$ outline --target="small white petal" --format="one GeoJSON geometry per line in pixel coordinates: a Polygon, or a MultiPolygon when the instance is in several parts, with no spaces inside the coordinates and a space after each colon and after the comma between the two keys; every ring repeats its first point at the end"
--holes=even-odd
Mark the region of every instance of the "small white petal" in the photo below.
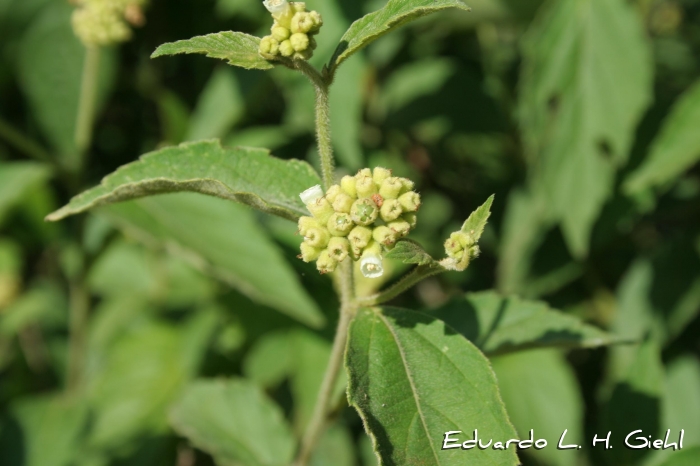
{"type": "Polygon", "coordinates": [[[368,254],[362,257],[360,265],[360,269],[364,277],[369,278],[377,278],[383,275],[384,270],[381,256],[374,254],[368,254]]]}
{"type": "Polygon", "coordinates": [[[324,196],[323,190],[320,185],[316,185],[301,193],[300,197],[303,203],[307,206],[316,202],[316,201],[324,196]]]}
{"type": "Polygon", "coordinates": [[[286,12],[289,7],[287,0],[264,0],[263,3],[267,10],[274,15],[279,14],[286,12]]]}

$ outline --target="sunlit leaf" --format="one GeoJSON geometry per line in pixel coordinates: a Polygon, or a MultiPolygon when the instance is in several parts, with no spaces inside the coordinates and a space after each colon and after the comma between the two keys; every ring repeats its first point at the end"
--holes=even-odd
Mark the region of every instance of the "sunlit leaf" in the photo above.
{"type": "Polygon", "coordinates": [[[475,210],[464,223],[462,227],[462,232],[467,233],[476,241],[480,239],[491,214],[490,210],[495,197],[495,195],[493,195],[488,198],[486,202],[475,210]]]}
{"type": "Polygon", "coordinates": [[[462,431],[456,437],[465,440],[471,437],[476,428],[486,439],[505,439],[516,438],[516,434],[508,419],[498,392],[496,379],[487,359],[468,341],[444,323],[429,316],[402,309],[360,309],[351,326],[346,358],[349,381],[348,395],[350,403],[358,410],[382,460],[382,464],[464,465],[467,457],[470,465],[515,465],[519,463],[513,449],[506,451],[476,449],[465,452],[461,448],[443,450],[443,435],[449,431],[462,431]]]}
{"type": "Polygon", "coordinates": [[[309,212],[299,198],[299,193],[320,182],[317,173],[305,162],[296,160],[284,161],[271,156],[267,150],[250,148],[223,148],[218,141],[199,141],[159,150],[145,155],[138,161],[124,166],[102,180],[102,184],[73,198],[70,203],[46,218],[53,222],[98,206],[159,194],[184,191],[200,193],[244,203],[266,212],[294,220],[309,212]]]}
{"type": "Polygon", "coordinates": [[[403,262],[407,264],[428,265],[434,265],[439,266],[435,260],[417,243],[411,240],[403,239],[398,241],[392,249],[385,254],[385,257],[403,262]]]}

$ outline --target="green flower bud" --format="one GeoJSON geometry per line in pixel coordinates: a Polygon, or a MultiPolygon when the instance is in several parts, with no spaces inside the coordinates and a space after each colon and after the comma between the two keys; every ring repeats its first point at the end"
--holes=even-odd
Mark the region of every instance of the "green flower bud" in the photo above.
{"type": "Polygon", "coordinates": [[[294,2],[290,4],[292,7],[295,13],[298,12],[302,12],[306,11],[306,6],[305,2],[294,2]]]}
{"type": "Polygon", "coordinates": [[[364,226],[370,225],[378,218],[379,210],[374,202],[371,199],[365,198],[364,199],[360,199],[354,202],[351,208],[350,215],[352,219],[356,224],[364,226]]]}
{"type": "Polygon", "coordinates": [[[363,168],[362,170],[361,168],[355,176],[355,178],[359,180],[360,178],[367,177],[372,177],[372,173],[371,169],[367,168],[363,168]]]}
{"type": "Polygon", "coordinates": [[[301,253],[298,257],[307,263],[316,260],[319,256],[321,252],[321,249],[316,248],[305,242],[302,242],[300,246],[301,253]]]}
{"type": "Polygon", "coordinates": [[[404,211],[411,212],[417,211],[421,203],[419,194],[413,191],[411,191],[401,195],[399,198],[399,201],[404,211]]]}
{"type": "Polygon", "coordinates": [[[302,52],[308,49],[309,45],[309,39],[307,35],[303,33],[293,33],[289,39],[292,46],[296,52],[302,52]]]}
{"type": "Polygon", "coordinates": [[[294,53],[295,52],[290,40],[286,40],[282,42],[281,42],[279,46],[279,52],[282,56],[287,57],[291,57],[294,53]]]}
{"type": "Polygon", "coordinates": [[[408,223],[409,223],[411,229],[415,228],[417,224],[417,215],[414,213],[404,213],[400,218],[408,223]]]}
{"type": "Polygon", "coordinates": [[[357,178],[356,184],[357,194],[358,198],[369,198],[378,191],[373,179],[371,176],[365,176],[357,178]]]}
{"type": "Polygon", "coordinates": [[[449,257],[440,262],[444,267],[451,270],[462,271],[466,269],[470,263],[471,259],[478,257],[480,250],[479,246],[475,244],[472,236],[462,231],[458,231],[451,234],[444,244],[446,253],[449,257]]]}
{"type": "Polygon", "coordinates": [[[335,213],[331,215],[327,223],[327,227],[330,233],[334,236],[338,237],[343,236],[347,236],[355,226],[349,215],[345,213],[335,213]]]}
{"type": "Polygon", "coordinates": [[[313,26],[309,32],[312,34],[314,34],[318,33],[323,24],[322,16],[316,11],[312,11],[308,13],[313,23],[313,26]]]}
{"type": "Polygon", "coordinates": [[[403,185],[398,177],[391,177],[384,179],[380,186],[379,193],[385,199],[396,199],[399,197],[400,193],[403,188],[403,185]]]}
{"type": "Polygon", "coordinates": [[[338,212],[350,213],[352,206],[355,200],[348,195],[344,193],[340,193],[335,199],[332,204],[335,211],[338,212]]]}
{"type": "Polygon", "coordinates": [[[326,247],[330,239],[330,235],[329,231],[325,228],[321,227],[322,228],[313,228],[308,230],[305,236],[304,241],[311,246],[321,249],[326,247]]]}
{"type": "Polygon", "coordinates": [[[356,178],[352,176],[345,176],[341,179],[341,183],[340,185],[343,191],[351,197],[356,198],[357,197],[356,182],[356,178]]]}
{"type": "Polygon", "coordinates": [[[403,220],[399,220],[392,222],[388,223],[388,227],[395,232],[397,239],[407,236],[411,229],[410,225],[407,221],[403,220]]]}
{"type": "Polygon", "coordinates": [[[289,29],[286,28],[282,26],[276,26],[271,29],[271,34],[272,38],[273,38],[279,42],[281,42],[287,39],[289,39],[291,34],[289,29]]]}
{"type": "Polygon", "coordinates": [[[333,213],[335,213],[332,206],[326,198],[320,198],[314,202],[307,204],[307,207],[314,217],[318,220],[323,224],[325,224],[333,213]]]}
{"type": "Polygon", "coordinates": [[[391,177],[392,172],[388,169],[380,167],[376,167],[373,171],[373,180],[377,186],[381,186],[382,182],[387,178],[391,177]]]}
{"type": "Polygon", "coordinates": [[[276,55],[279,53],[279,41],[274,38],[275,37],[270,36],[262,37],[259,47],[259,51],[261,54],[276,55]]]}
{"type": "Polygon", "coordinates": [[[401,194],[414,190],[415,184],[413,181],[407,178],[399,178],[403,186],[403,188],[401,192],[401,194]]]}
{"type": "Polygon", "coordinates": [[[331,258],[335,259],[337,262],[341,262],[347,258],[349,254],[350,250],[350,245],[349,241],[345,238],[339,237],[333,237],[329,242],[327,249],[331,258]]]}
{"type": "Polygon", "coordinates": [[[390,222],[395,220],[399,218],[403,212],[400,204],[397,199],[385,199],[380,210],[380,215],[382,219],[386,222],[390,222]]]}
{"type": "Polygon", "coordinates": [[[360,262],[360,270],[364,277],[369,278],[377,278],[383,275],[383,262],[381,252],[381,247],[378,243],[373,241],[365,250],[362,254],[360,262]]]}
{"type": "Polygon", "coordinates": [[[396,233],[390,228],[386,226],[377,226],[373,231],[373,238],[376,242],[388,247],[392,247],[396,241],[396,233]]]}
{"type": "Polygon", "coordinates": [[[320,228],[321,224],[317,220],[312,217],[303,216],[298,219],[298,228],[301,235],[305,236],[310,229],[315,228],[320,228]]]}
{"type": "Polygon", "coordinates": [[[338,261],[331,257],[328,250],[323,250],[320,254],[318,258],[316,263],[318,271],[322,274],[331,273],[336,269],[338,261]]]}
{"type": "Polygon", "coordinates": [[[366,227],[360,226],[355,226],[349,234],[348,237],[351,247],[351,249],[355,257],[359,257],[361,252],[369,243],[372,239],[372,230],[366,227]]]}
{"type": "Polygon", "coordinates": [[[292,33],[299,33],[306,34],[314,28],[314,21],[311,17],[309,13],[305,12],[296,12],[291,21],[291,29],[292,33]]]}
{"type": "Polygon", "coordinates": [[[279,20],[285,16],[289,15],[293,11],[291,5],[285,0],[264,0],[263,4],[268,11],[272,14],[273,18],[279,20]]]}
{"type": "Polygon", "coordinates": [[[328,190],[325,195],[326,199],[332,204],[335,200],[338,194],[340,194],[342,191],[339,185],[332,185],[328,190]]]}

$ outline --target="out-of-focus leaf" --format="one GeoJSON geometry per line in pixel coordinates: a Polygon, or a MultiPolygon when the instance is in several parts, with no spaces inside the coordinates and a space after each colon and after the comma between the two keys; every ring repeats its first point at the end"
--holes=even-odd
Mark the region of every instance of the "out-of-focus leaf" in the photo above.
{"type": "Polygon", "coordinates": [[[365,60],[359,57],[347,64],[343,72],[336,77],[334,85],[330,93],[331,119],[331,124],[334,129],[333,134],[333,141],[339,161],[349,170],[356,170],[362,167],[364,159],[362,153],[361,138],[363,103],[363,93],[365,85],[364,75],[366,68],[365,60]]]}
{"type": "Polygon", "coordinates": [[[6,448],[19,446],[23,448],[24,461],[19,464],[26,466],[69,466],[76,457],[80,450],[80,439],[87,420],[88,413],[85,404],[72,402],[58,395],[51,395],[27,398],[19,401],[12,406],[11,411],[16,418],[21,429],[21,436],[14,445],[5,445],[6,448]]]}
{"type": "Polygon", "coordinates": [[[265,11],[260,2],[256,0],[217,0],[216,5],[216,11],[218,15],[227,18],[235,16],[244,16],[251,19],[257,19],[263,15],[265,11]]]}
{"type": "Polygon", "coordinates": [[[643,25],[634,7],[623,0],[585,0],[581,1],[553,1],[533,25],[524,43],[524,70],[522,75],[519,111],[520,122],[526,147],[534,169],[533,185],[546,201],[551,219],[560,221],[568,247],[574,255],[581,257],[587,254],[591,229],[611,192],[616,170],[627,160],[636,126],[652,97],[652,65],[649,47],[644,35],[643,25]]]}
{"type": "Polygon", "coordinates": [[[171,402],[178,397],[185,385],[195,374],[208,342],[218,322],[218,315],[210,312],[200,312],[196,317],[180,327],[156,323],[147,323],[134,329],[115,342],[105,353],[101,362],[93,368],[95,372],[89,374],[89,400],[95,411],[95,420],[90,432],[90,444],[97,448],[113,448],[121,446],[140,435],[163,432],[167,424],[166,412],[171,402]]]}
{"type": "Polygon", "coordinates": [[[624,440],[626,434],[642,428],[643,435],[651,435],[654,440],[660,431],[661,399],[664,383],[663,365],[661,359],[660,348],[653,340],[649,340],[637,347],[636,357],[630,366],[626,378],[616,385],[604,411],[603,425],[600,431],[618,433],[612,435],[610,444],[613,448],[601,452],[606,458],[610,458],[610,464],[633,464],[642,457],[650,452],[647,450],[633,450],[625,447],[624,440]]]}
{"type": "MultiPolygon", "coordinates": [[[[496,379],[487,359],[470,343],[444,323],[426,315],[400,309],[360,309],[351,325],[346,360],[349,381],[348,400],[360,413],[384,464],[464,465],[465,453],[461,448],[442,450],[443,434],[449,431],[462,431],[453,438],[467,440],[476,428],[487,438],[515,438],[516,434],[508,419],[498,392],[496,379]]],[[[518,461],[514,451],[474,450],[467,452],[471,465],[517,465],[518,461]]]]}
{"type": "Polygon", "coordinates": [[[309,461],[310,466],[326,466],[330,465],[337,466],[356,466],[355,449],[352,438],[347,428],[340,424],[336,423],[329,427],[322,435],[316,448],[309,461]]]}
{"type": "MultiPolygon", "coordinates": [[[[11,241],[0,238],[0,312],[14,300],[20,289],[21,283],[21,270],[22,264],[21,251],[18,245],[11,241]]],[[[3,319],[0,313],[0,329],[3,328],[3,319]]]]}
{"type": "Polygon", "coordinates": [[[456,8],[464,10],[470,10],[462,0],[391,0],[380,10],[369,14],[354,22],[343,36],[329,64],[329,69],[334,70],[346,59],[386,33],[420,17],[435,12],[449,8],[456,8]]]}
{"type": "Polygon", "coordinates": [[[258,147],[264,146],[273,150],[289,142],[292,136],[285,131],[285,127],[275,126],[262,126],[260,127],[253,127],[237,130],[224,140],[225,145],[231,147],[235,146],[258,147]]]}
{"type": "Polygon", "coordinates": [[[225,31],[217,33],[194,37],[190,39],[164,44],[158,47],[150,58],[154,58],[167,55],[186,54],[203,54],[207,57],[226,60],[231,65],[249,69],[255,69],[264,70],[273,68],[273,64],[261,57],[258,50],[259,48],[260,38],[237,32],[225,31]]]}
{"type": "Polygon", "coordinates": [[[279,407],[267,397],[262,390],[252,383],[241,379],[229,380],[199,380],[188,386],[184,394],[174,407],[170,414],[171,423],[178,432],[186,437],[197,447],[211,454],[220,465],[283,466],[289,465],[294,455],[295,441],[279,407]]]}
{"type": "Polygon", "coordinates": [[[416,62],[410,63],[398,69],[387,78],[381,97],[382,102],[388,112],[395,111],[419,97],[437,92],[446,82],[454,72],[455,68],[454,63],[448,59],[431,57],[416,62]]]}
{"type": "Polygon", "coordinates": [[[689,356],[673,361],[667,368],[667,372],[664,396],[663,429],[669,429],[673,432],[680,432],[681,428],[685,430],[684,446],[700,445],[700,363],[696,357],[689,356]]]}
{"type": "Polygon", "coordinates": [[[548,447],[540,450],[530,449],[523,451],[545,464],[555,466],[568,466],[576,463],[577,450],[569,450],[559,451],[556,447],[563,432],[568,430],[563,444],[568,445],[572,444],[583,445],[583,414],[584,404],[575,374],[559,351],[555,350],[534,350],[493,358],[492,363],[508,413],[517,430],[520,439],[527,439],[532,428],[534,440],[541,438],[547,439],[548,447]]]}
{"type": "MultiPolygon", "coordinates": [[[[85,50],[73,32],[70,19],[73,8],[65,2],[55,2],[47,8],[43,9],[26,32],[22,40],[19,56],[19,83],[30,102],[34,116],[53,145],[69,165],[74,164],[77,158],[74,136],[85,50]]],[[[104,99],[112,82],[115,68],[115,57],[111,50],[103,49],[99,78],[99,102],[104,99]]]]}
{"type": "Polygon", "coordinates": [[[0,162],[0,224],[9,210],[15,205],[32,189],[47,179],[50,173],[48,167],[42,164],[34,162],[0,162]]]}
{"type": "Polygon", "coordinates": [[[379,461],[376,454],[373,449],[372,442],[368,435],[362,435],[359,440],[359,444],[358,447],[359,451],[358,453],[362,460],[362,466],[380,466],[379,461]]]}
{"type": "Polygon", "coordinates": [[[402,239],[396,243],[393,249],[386,253],[384,257],[397,260],[407,264],[428,265],[433,265],[440,267],[438,263],[417,243],[408,239],[402,239]]]}
{"type": "Polygon", "coordinates": [[[66,322],[67,306],[65,296],[54,286],[42,284],[34,287],[19,297],[0,313],[0,335],[13,336],[30,324],[39,324],[47,328],[62,328],[66,322]]]}
{"type": "Polygon", "coordinates": [[[91,267],[88,280],[91,290],[104,296],[118,296],[124,294],[126,289],[131,296],[136,294],[146,297],[154,295],[158,286],[157,279],[154,272],[156,259],[154,255],[145,253],[138,245],[120,241],[113,244],[97,258],[95,264],[91,267]]]}
{"type": "Polygon", "coordinates": [[[700,456],[700,447],[693,447],[693,448],[681,450],[673,453],[671,457],[665,462],[661,466],[693,466],[697,465],[698,459],[700,456]]]}
{"type": "Polygon", "coordinates": [[[430,314],[445,321],[449,325],[467,338],[487,354],[502,354],[529,348],[553,347],[576,348],[596,347],[614,343],[620,340],[593,326],[586,324],[576,317],[568,315],[550,308],[546,303],[537,301],[526,301],[515,297],[505,298],[491,291],[466,294],[465,298],[452,301],[430,314]]]}
{"type": "Polygon", "coordinates": [[[216,70],[206,85],[199,98],[196,108],[192,115],[187,139],[193,141],[197,140],[224,137],[232,126],[242,117],[245,110],[245,104],[240,92],[238,81],[232,69],[225,67],[216,70]]]}
{"type": "Polygon", "coordinates": [[[312,186],[320,183],[318,176],[308,163],[297,160],[284,161],[271,156],[267,150],[251,148],[223,148],[217,140],[182,144],[146,154],[140,160],[124,166],[102,180],[102,184],[73,198],[70,203],[47,217],[52,222],[99,206],[159,194],[174,192],[195,192],[244,203],[266,212],[294,220],[309,213],[299,197],[300,193],[312,186]]]}
{"type": "Polygon", "coordinates": [[[320,326],[324,321],[323,315],[316,304],[303,289],[296,274],[286,262],[277,248],[259,226],[247,208],[215,198],[189,193],[180,193],[142,199],[137,201],[110,206],[101,211],[117,225],[144,243],[157,248],[165,247],[168,251],[185,259],[196,268],[219,278],[256,301],[270,306],[310,326],[320,326]]]}
{"type": "Polygon", "coordinates": [[[700,131],[698,131],[698,122],[700,118],[700,82],[698,82],[682,96],[667,118],[659,135],[652,145],[649,153],[642,166],[629,176],[625,183],[624,188],[628,194],[634,194],[654,186],[662,185],[676,178],[700,159],[700,131]]]}
{"type": "Polygon", "coordinates": [[[133,294],[122,293],[117,295],[106,297],[94,308],[90,323],[88,342],[90,349],[89,358],[93,358],[95,366],[101,364],[105,350],[120,337],[129,331],[129,327],[141,325],[150,318],[153,310],[143,295],[137,293],[133,294]]]}

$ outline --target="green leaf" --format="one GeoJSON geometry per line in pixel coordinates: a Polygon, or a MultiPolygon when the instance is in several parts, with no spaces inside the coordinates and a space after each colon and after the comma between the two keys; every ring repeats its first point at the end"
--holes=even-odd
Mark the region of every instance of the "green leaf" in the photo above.
{"type": "Polygon", "coordinates": [[[700,160],[700,131],[698,131],[698,122],[700,118],[700,81],[683,94],[665,121],[660,133],[651,146],[650,152],[641,167],[629,176],[625,183],[624,188],[628,194],[634,194],[654,186],[661,185],[673,180],[700,160]]]}
{"type": "Polygon", "coordinates": [[[194,37],[190,39],[164,44],[158,47],[150,58],[154,58],[167,55],[202,53],[208,57],[226,60],[231,65],[249,69],[267,70],[273,68],[273,64],[261,57],[258,50],[259,48],[260,38],[237,32],[226,31],[217,33],[194,37]]]}
{"type": "Polygon", "coordinates": [[[468,11],[469,7],[461,0],[389,0],[387,4],[380,10],[366,15],[353,23],[343,36],[329,64],[329,68],[334,71],[342,62],[375,40],[391,31],[420,17],[449,8],[457,8],[468,11]]]}
{"type": "Polygon", "coordinates": [[[215,138],[222,138],[227,135],[232,126],[245,114],[245,102],[240,89],[239,84],[233,69],[223,66],[216,69],[203,90],[190,120],[190,125],[187,140],[194,141],[215,138]]]}
{"type": "Polygon", "coordinates": [[[678,432],[681,428],[685,430],[684,446],[700,445],[700,362],[697,357],[685,356],[674,361],[667,367],[666,382],[664,396],[663,429],[671,428],[673,432],[678,432]]]}
{"type": "Polygon", "coordinates": [[[219,465],[274,466],[286,466],[292,462],[295,446],[295,441],[279,407],[266,396],[261,389],[252,383],[241,379],[229,380],[200,380],[191,384],[172,410],[170,418],[175,430],[186,437],[197,447],[211,454],[219,465]]]}
{"type": "Polygon", "coordinates": [[[699,458],[700,458],[700,447],[693,447],[695,448],[685,449],[681,451],[674,452],[672,456],[665,462],[660,466],[696,466],[699,458]]]}
{"type": "Polygon", "coordinates": [[[385,257],[403,262],[407,264],[428,265],[439,265],[422,247],[421,245],[414,241],[407,239],[402,239],[395,244],[394,248],[389,251],[385,254],[385,257]]]}
{"type": "Polygon", "coordinates": [[[330,465],[337,466],[356,466],[355,447],[353,440],[348,428],[339,423],[335,423],[323,432],[315,449],[309,461],[309,466],[326,466],[330,465]]]}
{"type": "Polygon", "coordinates": [[[539,20],[533,23],[524,43],[524,69],[521,81],[519,116],[524,142],[534,170],[531,183],[548,206],[549,217],[561,224],[569,250],[578,257],[587,255],[591,230],[607,199],[611,196],[616,172],[627,161],[637,124],[652,98],[652,59],[643,24],[636,9],[625,0],[583,0],[579,1],[551,1],[539,20]]]}
{"type": "Polygon", "coordinates": [[[50,176],[50,171],[47,166],[34,162],[0,162],[0,224],[9,210],[21,200],[33,188],[38,184],[43,182],[50,176]]]}
{"type": "MultiPolygon", "coordinates": [[[[76,118],[78,107],[85,49],[74,34],[71,25],[71,15],[74,7],[63,2],[52,2],[53,4],[42,10],[27,30],[21,41],[18,66],[19,75],[18,83],[26,95],[33,110],[32,114],[53,146],[69,165],[76,163],[77,152],[74,140],[76,118]]],[[[103,47],[99,77],[99,99],[100,103],[104,100],[113,80],[116,67],[115,55],[112,50],[103,47]]]]}
{"type": "Polygon", "coordinates": [[[530,348],[553,347],[576,348],[596,347],[615,343],[620,341],[600,329],[584,323],[576,317],[551,309],[546,303],[535,301],[525,301],[515,297],[505,298],[492,291],[466,294],[465,298],[453,301],[430,314],[444,321],[471,341],[487,354],[501,354],[530,348]]]}
{"type": "Polygon", "coordinates": [[[188,193],[169,194],[110,206],[100,211],[118,226],[144,243],[155,248],[165,248],[169,252],[182,258],[199,270],[219,278],[257,302],[268,305],[308,325],[319,326],[323,324],[324,318],[316,303],[310,298],[301,285],[297,275],[265,232],[257,223],[250,210],[242,206],[211,197],[188,193]]]}
{"type": "Polygon", "coordinates": [[[442,449],[444,432],[462,431],[454,437],[464,440],[471,437],[476,428],[482,438],[503,441],[516,437],[499,396],[496,379],[487,359],[470,343],[443,322],[426,315],[402,309],[360,309],[351,325],[346,356],[346,366],[349,378],[348,397],[350,404],[358,410],[384,464],[459,465],[517,465],[518,460],[514,451],[480,450],[442,449]]]}
{"type": "Polygon", "coordinates": [[[567,466],[577,463],[578,450],[566,450],[560,451],[556,447],[563,432],[567,431],[563,444],[583,445],[583,417],[584,403],[575,374],[559,350],[549,350],[526,351],[511,355],[496,357],[492,361],[504,402],[521,439],[528,438],[532,428],[534,439],[543,438],[547,440],[548,447],[540,450],[528,449],[524,453],[538,459],[546,465],[567,466]]]}
{"type": "Polygon", "coordinates": [[[102,184],[73,198],[70,203],[47,217],[52,222],[99,206],[159,194],[184,191],[200,193],[244,203],[263,211],[293,220],[309,213],[298,195],[306,189],[321,182],[318,176],[306,162],[296,160],[284,161],[271,156],[267,150],[251,148],[223,148],[217,140],[181,144],[144,155],[140,160],[124,166],[102,180],[102,184]]]}
{"type": "Polygon", "coordinates": [[[488,198],[486,202],[474,211],[470,215],[463,225],[461,231],[470,234],[476,243],[482,235],[491,213],[490,211],[495,195],[493,195],[488,198]]]}

